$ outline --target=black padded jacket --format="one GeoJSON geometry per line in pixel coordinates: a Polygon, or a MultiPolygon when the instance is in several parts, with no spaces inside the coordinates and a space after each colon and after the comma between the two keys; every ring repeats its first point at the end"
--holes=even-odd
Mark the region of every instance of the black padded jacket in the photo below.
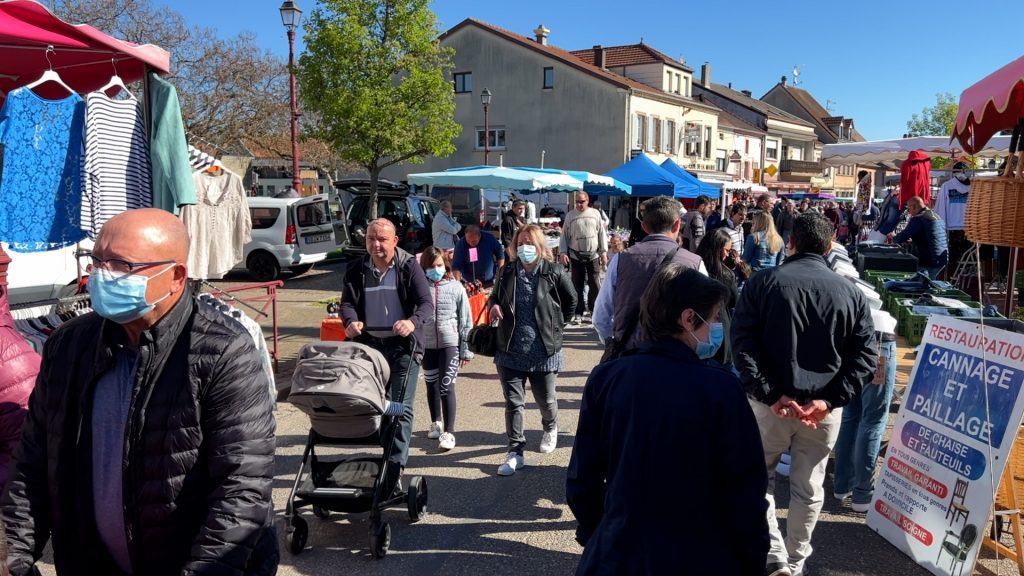
{"type": "MultiPolygon", "coordinates": [[[[272,521],[271,489],[275,446],[275,424],[268,382],[252,339],[242,326],[186,293],[163,319],[140,337],[138,368],[126,426],[123,473],[124,510],[127,541],[134,575],[274,575],[279,557],[272,521]]],[[[98,379],[113,363],[112,347],[123,329],[93,313],[68,321],[46,341],[40,373],[32,395],[16,466],[1,506],[9,544],[8,565],[13,576],[29,575],[51,536],[57,573],[64,575],[120,573],[99,539],[93,505],[91,417],[93,392],[98,379]]]]}

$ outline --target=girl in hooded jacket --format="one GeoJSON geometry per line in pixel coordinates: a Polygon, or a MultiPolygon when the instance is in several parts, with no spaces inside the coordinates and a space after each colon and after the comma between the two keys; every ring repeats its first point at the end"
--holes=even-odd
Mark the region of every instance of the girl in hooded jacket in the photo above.
{"type": "Polygon", "coordinates": [[[473,357],[467,346],[467,336],[472,324],[470,303],[465,288],[451,276],[451,263],[447,254],[434,246],[430,246],[420,255],[420,264],[424,271],[429,283],[434,306],[434,314],[424,325],[424,354],[422,363],[427,389],[427,396],[431,422],[428,438],[439,440],[439,448],[445,452],[456,446],[455,433],[456,403],[455,386],[459,369],[473,357]]]}

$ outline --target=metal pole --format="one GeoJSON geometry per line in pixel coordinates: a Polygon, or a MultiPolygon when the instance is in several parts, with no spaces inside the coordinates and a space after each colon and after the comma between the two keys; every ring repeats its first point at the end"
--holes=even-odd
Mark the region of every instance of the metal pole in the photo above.
{"type": "Polygon", "coordinates": [[[292,157],[293,177],[292,186],[297,194],[302,195],[302,183],[299,168],[298,133],[298,119],[300,115],[298,109],[296,94],[296,78],[294,68],[294,46],[295,34],[294,30],[289,29],[287,33],[289,42],[289,63],[290,85],[291,123],[291,139],[292,157]]]}
{"type": "Polygon", "coordinates": [[[483,104],[484,112],[484,164],[489,166],[489,136],[488,111],[489,105],[487,104],[483,104]]]}

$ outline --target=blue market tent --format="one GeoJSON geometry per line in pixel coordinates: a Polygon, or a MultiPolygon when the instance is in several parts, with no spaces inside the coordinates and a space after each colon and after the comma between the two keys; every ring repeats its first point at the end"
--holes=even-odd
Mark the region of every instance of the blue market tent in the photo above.
{"type": "Polygon", "coordinates": [[[602,195],[613,195],[618,196],[631,195],[632,189],[630,185],[608,176],[596,174],[590,172],[547,168],[540,168],[518,167],[515,169],[550,173],[567,174],[583,182],[584,183],[583,190],[589,194],[602,195]]]}
{"type": "Polygon", "coordinates": [[[702,194],[716,199],[721,193],[721,186],[702,181],[697,178],[681,167],[670,158],[661,163],[661,167],[670,173],[687,183],[698,186],[699,194],[683,196],[688,198],[695,197],[702,194]]]}
{"type": "Polygon", "coordinates": [[[677,197],[695,197],[700,194],[698,186],[683,181],[661,167],[653,161],[645,154],[641,154],[628,162],[606,173],[605,176],[609,176],[632,186],[632,196],[652,196],[665,195],[677,197]]]}

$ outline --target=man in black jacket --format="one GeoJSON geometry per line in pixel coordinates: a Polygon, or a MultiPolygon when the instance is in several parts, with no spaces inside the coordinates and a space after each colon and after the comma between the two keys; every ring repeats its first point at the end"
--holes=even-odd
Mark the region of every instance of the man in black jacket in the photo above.
{"type": "Polygon", "coordinates": [[[127,211],[106,222],[91,254],[82,257],[91,267],[89,287],[94,312],[65,323],[47,340],[14,474],[1,504],[8,537],[10,573],[16,576],[30,574],[50,536],[58,575],[87,574],[187,575],[192,574],[273,574],[279,561],[271,500],[275,425],[269,383],[253,341],[242,325],[194,298],[186,284],[188,239],[184,225],[170,213],[155,208],[127,211]]]}
{"type": "MultiPolygon", "coordinates": [[[[407,463],[412,427],[417,376],[423,353],[423,325],[434,313],[429,287],[425,274],[412,255],[397,247],[398,240],[395,227],[389,220],[381,218],[371,222],[367,229],[366,245],[367,253],[361,260],[350,263],[345,275],[340,311],[346,327],[346,338],[366,344],[383,353],[388,360],[391,371],[387,389],[389,398],[397,398],[405,384],[402,402],[405,408],[399,419],[400,427],[391,448],[389,461],[396,465],[387,480],[389,488],[396,483],[407,463]],[[409,336],[414,336],[414,346],[410,346],[409,336]]],[[[387,430],[382,437],[385,441],[391,434],[387,430]]]]}
{"type": "Polygon", "coordinates": [[[732,329],[734,360],[750,400],[760,431],[769,476],[768,519],[772,539],[766,574],[772,576],[799,574],[812,551],[811,536],[823,502],[826,463],[840,429],[841,410],[874,373],[877,359],[870,309],[862,292],[851,283],[830,270],[823,256],[830,250],[833,227],[830,220],[811,211],[795,219],[792,243],[796,253],[778,267],[755,274],[747,281],[736,308],[732,329]],[[783,451],[789,449],[791,456],[791,498],[787,524],[787,537],[783,540],[774,511],[774,471],[783,451]]]}
{"type": "Polygon", "coordinates": [[[505,247],[506,255],[510,260],[515,253],[514,238],[520,227],[526,224],[524,216],[526,208],[526,201],[517,199],[513,201],[511,210],[506,213],[502,220],[500,228],[500,238],[501,244],[505,247]]]}

